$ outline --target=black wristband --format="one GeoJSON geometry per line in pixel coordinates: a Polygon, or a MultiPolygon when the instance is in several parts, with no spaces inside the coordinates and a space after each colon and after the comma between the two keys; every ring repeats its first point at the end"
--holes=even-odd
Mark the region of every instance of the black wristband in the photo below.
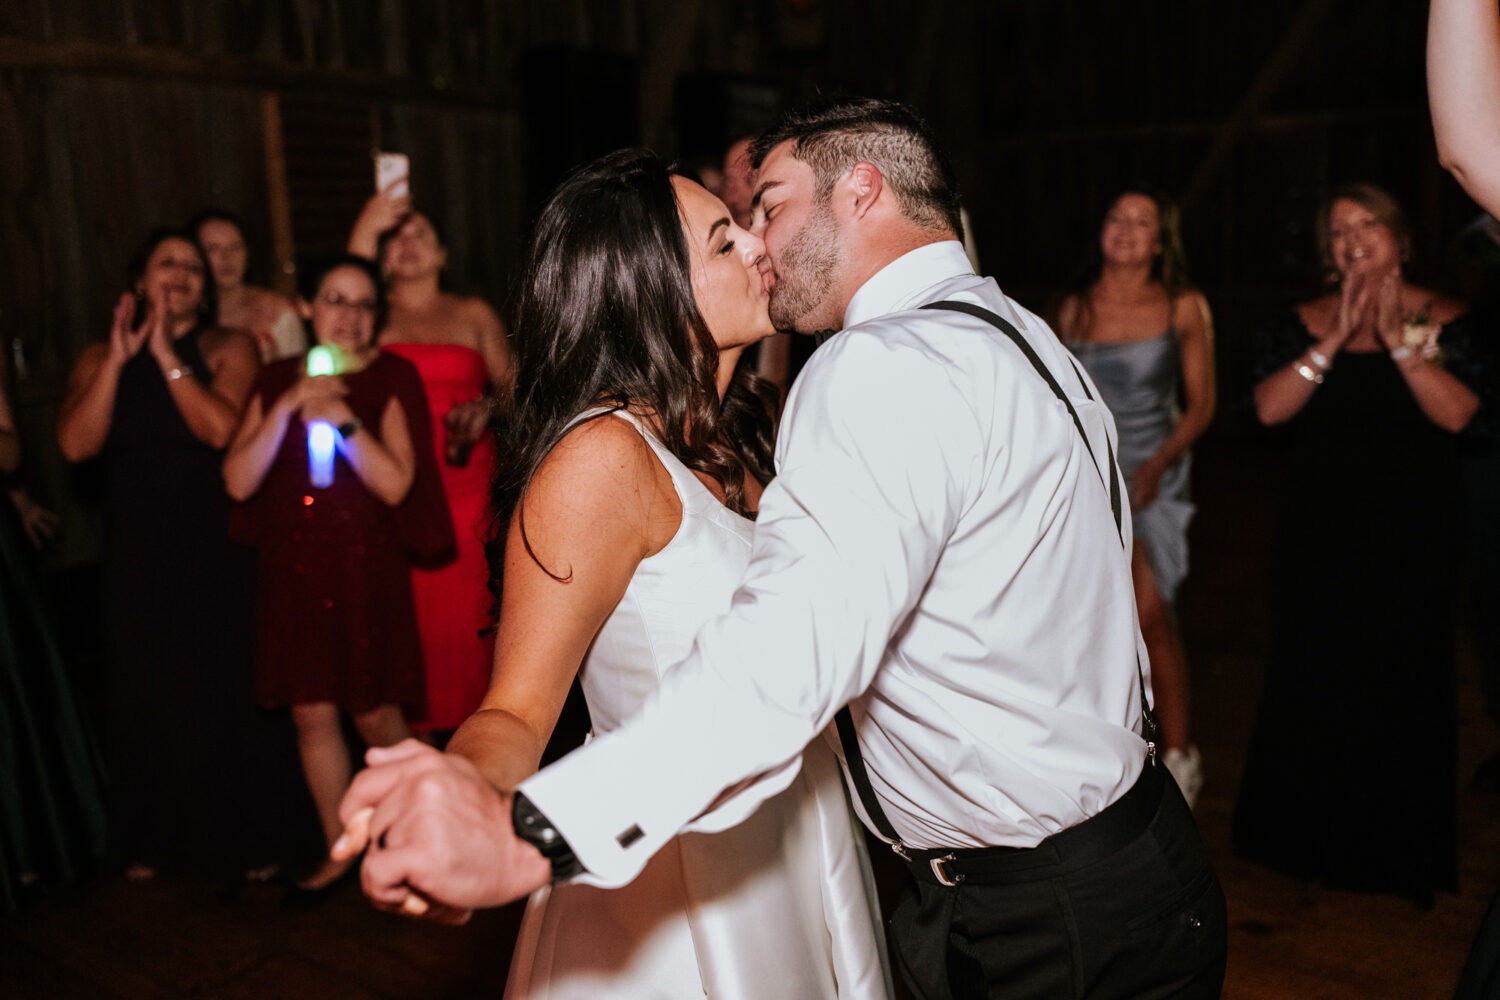
{"type": "Polygon", "coordinates": [[[512,815],[513,828],[518,837],[535,847],[551,865],[553,882],[566,881],[583,873],[585,869],[561,834],[544,814],[522,793],[518,791],[513,796],[512,815]]]}
{"type": "Polygon", "coordinates": [[[341,438],[346,440],[350,438],[362,428],[363,424],[357,417],[337,426],[337,430],[341,438]]]}

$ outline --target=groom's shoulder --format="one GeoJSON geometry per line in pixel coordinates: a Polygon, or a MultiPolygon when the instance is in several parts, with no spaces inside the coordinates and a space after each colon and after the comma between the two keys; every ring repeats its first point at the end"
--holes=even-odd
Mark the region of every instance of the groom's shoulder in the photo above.
{"type": "Polygon", "coordinates": [[[934,350],[931,337],[923,331],[922,316],[907,311],[871,318],[838,332],[815,351],[804,371],[819,377],[847,376],[855,372],[871,373],[888,370],[894,375],[942,363],[941,352],[934,350]]]}
{"type": "Polygon", "coordinates": [[[806,401],[818,400],[820,405],[836,411],[865,413],[871,408],[908,407],[915,404],[925,408],[972,394],[970,374],[962,360],[922,329],[921,318],[904,313],[894,313],[864,321],[840,331],[816,350],[794,383],[793,391],[806,401]]]}
{"type": "MultiPolygon", "coordinates": [[[[998,344],[996,327],[985,317],[927,303],[869,318],[836,334],[813,354],[813,361],[832,362],[836,357],[861,359],[861,363],[971,368],[989,358],[1008,353],[998,344]]],[[[1021,331],[1023,338],[1036,344],[1055,341],[1055,335],[1041,318],[1002,293],[989,282],[989,289],[979,288],[943,297],[940,302],[980,307],[1021,331]]]]}

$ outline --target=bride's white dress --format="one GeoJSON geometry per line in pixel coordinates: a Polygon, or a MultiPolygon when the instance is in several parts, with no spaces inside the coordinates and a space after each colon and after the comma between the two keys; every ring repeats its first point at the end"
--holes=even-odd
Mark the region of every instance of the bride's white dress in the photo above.
{"type": "MultiPolygon", "coordinates": [[[[684,833],[667,844],[631,884],[614,890],[573,883],[540,889],[529,899],[506,987],[507,1000],[599,1000],[603,998],[798,998],[888,998],[892,989],[867,856],[849,809],[840,768],[822,740],[807,749],[798,779],[740,824],[720,833],[684,833]]],[[[748,562],[753,523],[727,510],[692,473],[630,415],[617,413],[637,428],[670,474],[683,508],[682,524],[668,546],[643,562],[591,648],[580,675],[595,732],[607,732],[631,715],[670,667],[687,655],[698,627],[727,609],[748,562]]]]}

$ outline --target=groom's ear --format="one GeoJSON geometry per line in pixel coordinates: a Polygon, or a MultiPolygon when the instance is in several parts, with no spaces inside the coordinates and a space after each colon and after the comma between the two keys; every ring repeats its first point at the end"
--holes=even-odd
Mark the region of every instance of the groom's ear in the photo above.
{"type": "Polygon", "coordinates": [[[878,167],[866,161],[857,162],[844,179],[850,217],[856,219],[864,218],[879,200],[883,190],[883,177],[878,167]]]}

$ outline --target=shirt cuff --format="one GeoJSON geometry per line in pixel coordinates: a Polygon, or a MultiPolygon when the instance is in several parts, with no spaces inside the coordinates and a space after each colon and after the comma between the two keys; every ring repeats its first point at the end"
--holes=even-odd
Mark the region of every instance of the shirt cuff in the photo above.
{"type": "Polygon", "coordinates": [[[657,746],[646,727],[634,726],[594,740],[524,781],[518,788],[561,834],[585,870],[575,881],[613,889],[629,883],[661,847],[681,831],[718,832],[746,820],[764,800],[789,786],[801,768],[800,754],[791,761],[725,791],[705,810],[701,786],[681,763],[645,764],[670,748],[657,746]]]}

